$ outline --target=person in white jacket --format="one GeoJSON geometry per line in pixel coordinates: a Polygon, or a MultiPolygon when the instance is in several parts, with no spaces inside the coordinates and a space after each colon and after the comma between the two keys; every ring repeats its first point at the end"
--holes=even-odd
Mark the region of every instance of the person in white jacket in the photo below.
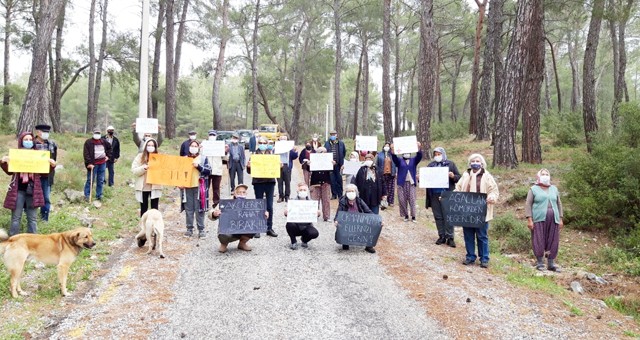
{"type": "MultiPolygon", "coordinates": [[[[211,168],[211,173],[208,180],[211,192],[212,203],[211,207],[216,207],[220,200],[220,189],[223,172],[223,164],[221,156],[207,156],[208,162],[211,168]]],[[[208,140],[215,141],[217,136],[217,130],[209,130],[208,135],[208,140]]]]}
{"type": "Polygon", "coordinates": [[[137,201],[140,202],[140,217],[149,209],[149,204],[151,209],[158,209],[159,199],[162,194],[162,185],[150,184],[146,183],[147,169],[148,171],[149,154],[158,153],[158,146],[155,139],[150,139],[146,141],[145,146],[142,152],[137,154],[132,163],[131,170],[135,177],[135,196],[137,201]]]}

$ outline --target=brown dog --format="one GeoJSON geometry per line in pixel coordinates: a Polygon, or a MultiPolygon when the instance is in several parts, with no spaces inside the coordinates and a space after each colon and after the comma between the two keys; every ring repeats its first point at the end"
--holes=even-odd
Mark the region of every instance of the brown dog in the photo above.
{"type": "Polygon", "coordinates": [[[149,241],[147,254],[149,254],[157,247],[161,258],[165,258],[162,245],[163,244],[164,224],[162,213],[156,209],[150,209],[142,215],[139,225],[141,230],[136,236],[139,248],[143,246],[147,240],[149,241]]]}
{"type": "Polygon", "coordinates": [[[88,228],[81,227],[76,229],[64,232],[45,235],[35,234],[18,234],[9,238],[5,231],[0,228],[0,250],[0,255],[4,254],[3,259],[6,266],[10,274],[10,286],[11,294],[15,299],[19,295],[28,295],[21,289],[20,278],[23,270],[24,264],[28,257],[31,256],[42,263],[50,265],[57,265],[58,269],[58,276],[61,292],[63,296],[69,295],[66,287],[68,272],[71,265],[75,260],[77,256],[82,249],[89,249],[95,246],[91,230],[88,228]]]}

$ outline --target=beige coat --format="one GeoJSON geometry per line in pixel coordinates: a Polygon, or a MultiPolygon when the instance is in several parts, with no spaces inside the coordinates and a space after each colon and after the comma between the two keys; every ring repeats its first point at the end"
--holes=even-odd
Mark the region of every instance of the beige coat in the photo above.
{"type": "MultiPolygon", "coordinates": [[[[131,170],[135,177],[135,185],[134,187],[136,200],[142,204],[142,194],[146,181],[146,176],[147,172],[144,168],[145,163],[142,162],[143,153],[138,153],[134,159],[132,163],[131,170]]],[[[151,187],[151,199],[159,198],[162,194],[162,185],[152,184],[151,187]]]]}
{"type": "Polygon", "coordinates": [[[207,159],[211,168],[211,174],[209,175],[216,176],[222,176],[223,174],[223,168],[222,157],[220,156],[208,156],[207,159]]]}
{"type": "MultiPolygon", "coordinates": [[[[498,187],[492,175],[485,169],[480,184],[480,193],[487,193],[487,200],[493,199],[494,202],[497,202],[499,195],[498,187]]],[[[475,174],[470,173],[470,171],[464,171],[461,178],[456,184],[455,191],[461,191],[476,192],[475,178],[475,174]]],[[[493,211],[494,203],[487,203],[486,223],[493,219],[493,211]]]]}

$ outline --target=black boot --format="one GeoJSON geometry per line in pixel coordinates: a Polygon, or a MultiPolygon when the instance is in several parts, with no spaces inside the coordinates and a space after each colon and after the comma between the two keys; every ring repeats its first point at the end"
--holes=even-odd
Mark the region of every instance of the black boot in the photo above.
{"type": "Polygon", "coordinates": [[[456,247],[456,244],[453,237],[451,237],[446,239],[446,244],[451,247],[454,248],[456,247]]]}
{"type": "Polygon", "coordinates": [[[440,245],[445,243],[446,241],[445,237],[443,236],[445,235],[440,235],[438,239],[435,243],[436,245],[440,245]]]}

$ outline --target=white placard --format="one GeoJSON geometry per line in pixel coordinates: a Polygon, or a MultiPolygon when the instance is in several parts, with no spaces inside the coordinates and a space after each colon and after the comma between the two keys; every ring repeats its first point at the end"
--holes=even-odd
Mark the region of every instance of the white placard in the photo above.
{"type": "Polygon", "coordinates": [[[157,134],[158,132],[158,119],[152,118],[136,118],[136,133],[148,133],[157,134]]]}
{"type": "Polygon", "coordinates": [[[311,171],[333,170],[333,153],[311,153],[310,156],[310,161],[309,163],[311,171]]]}
{"type": "Polygon", "coordinates": [[[355,145],[356,145],[355,149],[359,151],[377,151],[377,136],[356,136],[355,145]]]}
{"type": "Polygon", "coordinates": [[[224,156],[225,154],[225,142],[223,141],[212,141],[206,140],[201,143],[202,151],[202,155],[206,157],[217,156],[224,156]]]}
{"type": "Polygon", "coordinates": [[[288,213],[287,216],[287,222],[298,223],[317,223],[318,201],[308,200],[289,200],[287,206],[288,213]]]}
{"type": "Polygon", "coordinates": [[[282,154],[288,152],[293,149],[295,145],[295,141],[290,141],[286,140],[288,141],[277,141],[275,142],[274,151],[275,154],[282,154]]]}
{"type": "Polygon", "coordinates": [[[394,149],[394,153],[397,155],[401,155],[407,153],[413,153],[418,152],[417,139],[415,135],[414,136],[398,137],[393,137],[394,149]]]}
{"type": "Polygon", "coordinates": [[[449,167],[421,167],[419,170],[419,188],[440,188],[442,189],[449,188],[449,167]]]}
{"type": "Polygon", "coordinates": [[[343,174],[346,175],[356,175],[362,165],[362,163],[358,161],[350,161],[350,160],[344,162],[343,174]]]}

